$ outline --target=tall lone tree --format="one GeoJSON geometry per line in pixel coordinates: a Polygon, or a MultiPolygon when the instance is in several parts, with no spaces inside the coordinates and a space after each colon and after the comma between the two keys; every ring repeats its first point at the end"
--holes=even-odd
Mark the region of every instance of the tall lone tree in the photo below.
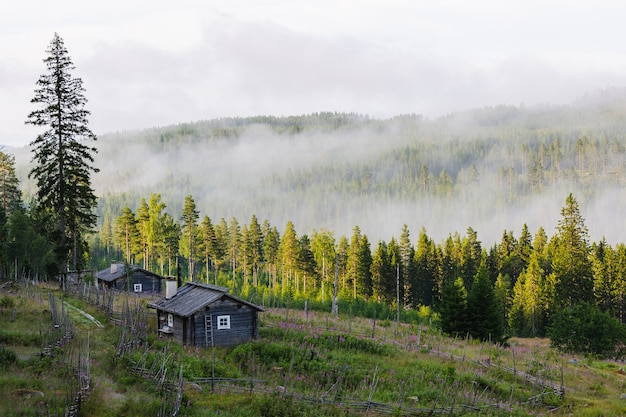
{"type": "Polygon", "coordinates": [[[83,235],[95,225],[96,217],[94,210],[96,203],[96,197],[91,186],[91,174],[99,171],[93,165],[96,148],[88,145],[87,141],[95,141],[96,137],[89,128],[87,118],[90,112],[85,109],[86,100],[81,78],[73,77],[71,73],[75,68],[60,36],[56,32],[46,52],[48,56],[43,60],[47,68],[47,74],[41,75],[36,84],[35,95],[31,102],[37,105],[38,109],[29,114],[26,123],[47,128],[30,145],[32,149],[34,166],[29,174],[29,178],[35,178],[38,187],[37,196],[38,207],[55,225],[50,237],[56,246],[57,260],[61,273],[67,271],[69,264],[76,270],[80,265],[79,255],[85,250],[83,235]]]}

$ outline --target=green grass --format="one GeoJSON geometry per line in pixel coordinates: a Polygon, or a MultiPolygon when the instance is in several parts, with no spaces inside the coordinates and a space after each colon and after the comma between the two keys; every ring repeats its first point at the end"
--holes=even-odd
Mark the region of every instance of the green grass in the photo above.
{"type": "MultiPolygon", "coordinates": [[[[169,382],[175,380],[181,365],[186,382],[203,381],[185,386],[180,415],[191,416],[363,416],[365,410],[347,406],[353,401],[385,403],[388,407],[383,414],[370,409],[367,416],[403,414],[403,410],[467,405],[481,409],[473,413],[468,408],[465,415],[520,416],[524,415],[575,416],[626,415],[626,400],[619,398],[626,390],[626,379],[620,363],[584,357],[570,363],[571,356],[561,355],[550,348],[548,341],[536,339],[510,339],[510,347],[504,348],[461,338],[445,338],[429,327],[389,322],[384,326],[369,319],[346,316],[334,317],[324,313],[270,310],[260,316],[260,339],[227,349],[198,349],[156,339],[154,316],[150,315],[148,335],[135,350],[118,356],[118,344],[122,329],[109,323],[105,314],[82,300],[57,294],[60,299],[96,318],[102,327],[72,308],[66,308],[74,324],[75,338],[53,357],[40,357],[41,346],[52,326],[47,293],[38,295],[31,288],[30,293],[19,291],[0,295],[0,313],[6,324],[0,332],[0,416],[62,415],[72,390],[71,381],[75,380],[74,372],[68,365],[89,339],[91,393],[83,405],[84,416],[158,416],[163,404],[172,401],[171,395],[155,386],[155,379],[132,370],[138,364],[147,369],[156,369],[166,362],[169,382]],[[523,374],[550,379],[560,384],[561,370],[566,389],[564,398],[544,392],[526,381],[523,374]],[[237,390],[218,384],[214,393],[209,382],[211,377],[237,379],[231,383],[237,390]]],[[[122,305],[129,305],[129,301],[116,301],[122,305]]]]}

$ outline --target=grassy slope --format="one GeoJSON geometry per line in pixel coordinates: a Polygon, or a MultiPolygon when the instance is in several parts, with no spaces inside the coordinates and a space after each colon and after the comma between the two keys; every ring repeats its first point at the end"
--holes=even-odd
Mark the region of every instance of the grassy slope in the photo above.
{"type": "Polygon", "coordinates": [[[0,368],[0,416],[60,414],[71,394],[71,382],[75,374],[67,365],[89,338],[91,393],[83,408],[86,416],[156,416],[166,396],[154,389],[154,381],[129,370],[130,356],[148,363],[148,355],[159,363],[161,351],[177,361],[170,374],[181,364],[187,382],[182,400],[181,416],[363,415],[368,400],[381,405],[367,415],[396,413],[400,415],[450,408],[476,415],[526,415],[530,413],[550,415],[626,415],[626,401],[619,397],[626,389],[626,379],[618,362],[579,358],[560,355],[553,351],[546,340],[512,339],[510,348],[503,348],[461,339],[445,338],[423,326],[378,322],[364,319],[282,310],[269,310],[261,315],[260,339],[232,349],[216,349],[213,369],[213,352],[174,345],[154,339],[147,340],[143,347],[125,357],[116,356],[120,329],[110,324],[101,312],[79,300],[69,298],[67,302],[87,312],[103,323],[103,328],[72,309],[68,310],[75,326],[74,339],[53,358],[42,358],[38,355],[51,323],[46,293],[39,290],[0,292],[0,314],[4,324],[0,334],[0,344],[5,351],[16,352],[15,360],[5,360],[0,368]],[[536,378],[553,383],[558,388],[561,384],[561,369],[565,393],[563,400],[532,383],[536,378]],[[214,393],[210,393],[212,373],[218,378],[237,378],[216,383],[214,393]],[[320,401],[334,404],[321,406],[320,401]]]}

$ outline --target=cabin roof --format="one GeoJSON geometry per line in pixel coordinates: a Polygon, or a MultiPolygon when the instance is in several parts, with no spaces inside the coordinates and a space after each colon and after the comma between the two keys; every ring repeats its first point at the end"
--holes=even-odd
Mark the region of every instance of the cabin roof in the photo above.
{"type": "MultiPolygon", "coordinates": [[[[99,271],[95,274],[96,279],[103,281],[110,282],[116,281],[121,278],[125,278],[127,274],[126,269],[126,265],[123,263],[113,263],[111,266],[103,270],[99,271]]],[[[164,279],[164,277],[150,271],[131,265],[127,265],[131,273],[140,272],[144,274],[152,277],[156,279],[164,279]]]]}
{"type": "Polygon", "coordinates": [[[200,310],[222,298],[225,297],[235,302],[249,307],[258,311],[263,311],[262,307],[256,305],[229,294],[227,288],[206,284],[192,282],[188,282],[179,288],[174,296],[170,298],[163,298],[156,302],[148,304],[148,307],[163,311],[184,317],[188,317],[200,310]]]}

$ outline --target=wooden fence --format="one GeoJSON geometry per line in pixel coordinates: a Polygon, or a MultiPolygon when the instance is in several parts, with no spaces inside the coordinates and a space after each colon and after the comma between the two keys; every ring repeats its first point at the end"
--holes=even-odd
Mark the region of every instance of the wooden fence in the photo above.
{"type": "MultiPolygon", "coordinates": [[[[73,288],[73,294],[96,306],[106,313],[109,321],[122,328],[117,347],[117,355],[128,357],[130,353],[145,349],[141,359],[132,363],[132,369],[137,373],[154,381],[156,391],[162,392],[164,405],[158,417],[177,416],[180,410],[183,388],[186,382],[209,386],[212,393],[231,392],[263,395],[276,394],[313,404],[334,404],[357,411],[369,411],[385,414],[401,413],[408,416],[451,415],[500,409],[513,410],[513,392],[510,401],[491,404],[458,404],[453,399],[452,403],[444,404],[444,394],[429,407],[417,407],[408,402],[396,404],[386,404],[373,401],[374,388],[367,399],[349,398],[338,394],[338,382],[320,397],[309,396],[281,387],[268,387],[263,380],[251,379],[204,378],[185,381],[182,376],[182,369],[171,357],[167,351],[161,352],[161,359],[148,365],[146,358],[149,347],[143,343],[147,334],[147,310],[141,305],[139,296],[100,288],[86,284],[73,288]]],[[[543,377],[488,360],[474,359],[456,355],[441,348],[441,342],[437,345],[419,339],[416,343],[401,342],[385,335],[377,334],[376,321],[373,321],[371,332],[358,333],[349,322],[346,328],[333,327],[327,320],[325,327],[319,329],[325,331],[365,338],[374,337],[397,346],[408,351],[418,350],[459,362],[471,362],[478,366],[512,375],[522,382],[536,387],[539,392],[528,401],[539,403],[542,396],[552,394],[563,396],[565,391],[561,369],[560,383],[549,375],[543,377]]],[[[287,309],[285,320],[289,321],[289,313],[287,309]]]]}

